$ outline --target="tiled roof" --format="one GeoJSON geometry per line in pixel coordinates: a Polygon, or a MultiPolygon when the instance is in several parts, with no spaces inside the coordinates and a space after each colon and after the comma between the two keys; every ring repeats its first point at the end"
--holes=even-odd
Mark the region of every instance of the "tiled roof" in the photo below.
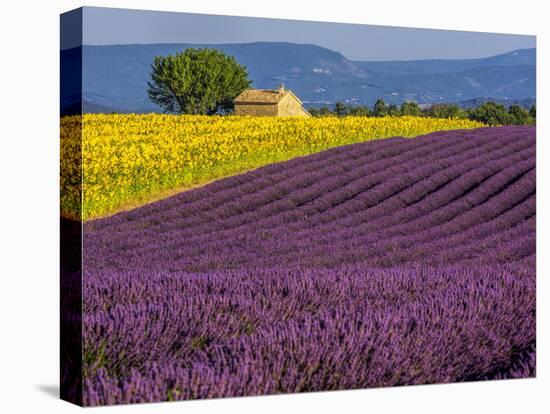
{"type": "Polygon", "coordinates": [[[239,95],[235,98],[234,102],[238,103],[265,104],[276,104],[282,100],[290,91],[267,90],[255,89],[249,89],[244,91],[239,95]]]}

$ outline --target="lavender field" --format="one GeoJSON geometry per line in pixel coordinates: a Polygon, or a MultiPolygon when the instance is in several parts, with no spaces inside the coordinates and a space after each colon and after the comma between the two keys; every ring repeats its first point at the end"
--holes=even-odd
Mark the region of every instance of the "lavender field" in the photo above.
{"type": "Polygon", "coordinates": [[[341,147],[276,164],[216,182],[140,208],[83,224],[83,313],[84,405],[93,405],[221,397],[526,377],[535,376],[535,127],[518,126],[439,132],[412,139],[394,138],[341,147]]]}

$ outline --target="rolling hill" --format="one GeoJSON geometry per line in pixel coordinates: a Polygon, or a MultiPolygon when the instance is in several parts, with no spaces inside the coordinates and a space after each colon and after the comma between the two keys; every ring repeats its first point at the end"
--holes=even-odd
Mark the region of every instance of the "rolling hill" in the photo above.
{"type": "Polygon", "coordinates": [[[172,54],[190,47],[211,47],[219,49],[233,56],[248,69],[254,88],[273,88],[282,82],[297,93],[307,106],[333,105],[336,101],[372,105],[377,98],[384,98],[387,102],[400,103],[406,100],[414,100],[422,104],[466,101],[478,98],[491,98],[509,101],[535,99],[535,49],[520,50],[483,59],[370,62],[351,61],[339,53],[319,46],[276,42],[257,42],[257,43],[211,45],[165,44],[91,46],[61,51],[61,66],[68,68],[63,72],[69,75],[76,56],[82,53],[84,65],[82,83],[62,91],[62,113],[72,106],[81,86],[82,90],[84,112],[160,112],[159,108],[149,101],[146,92],[151,63],[154,56],[172,54]]]}
{"type": "Polygon", "coordinates": [[[472,59],[437,59],[398,61],[353,61],[354,64],[370,72],[375,72],[382,73],[386,75],[409,75],[432,74],[453,73],[465,71],[478,68],[520,66],[534,66],[536,62],[536,49],[519,49],[510,52],[484,58],[472,59]]]}

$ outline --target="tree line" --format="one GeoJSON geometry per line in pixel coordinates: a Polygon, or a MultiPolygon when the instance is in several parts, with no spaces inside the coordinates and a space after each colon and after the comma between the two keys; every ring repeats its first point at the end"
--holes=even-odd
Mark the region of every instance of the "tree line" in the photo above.
{"type": "Polygon", "coordinates": [[[482,104],[477,107],[464,109],[454,104],[435,104],[423,109],[416,102],[403,102],[400,106],[393,104],[386,104],[383,99],[378,99],[372,108],[364,105],[347,105],[338,101],[332,109],[326,106],[319,108],[309,108],[308,110],[312,116],[336,116],[340,117],[349,116],[364,116],[371,117],[394,116],[421,116],[439,118],[460,118],[474,120],[490,125],[528,125],[536,123],[536,107],[534,104],[529,110],[517,104],[513,104],[507,108],[503,105],[490,101],[482,104]]]}

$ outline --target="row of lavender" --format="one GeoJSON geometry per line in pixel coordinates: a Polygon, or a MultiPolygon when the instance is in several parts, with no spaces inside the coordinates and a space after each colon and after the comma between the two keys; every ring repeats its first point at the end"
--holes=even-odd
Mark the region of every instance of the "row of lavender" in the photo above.
{"type": "Polygon", "coordinates": [[[164,268],[168,261],[174,270],[206,271],[211,269],[256,265],[271,266],[284,261],[306,265],[337,265],[350,262],[387,266],[416,261],[432,264],[446,264],[475,257],[479,260],[509,262],[510,250],[515,250],[518,244],[522,251],[533,251],[535,215],[535,151],[534,128],[510,127],[436,133],[412,140],[398,139],[366,143],[338,149],[266,168],[183,194],[149,206],[85,225],[86,257],[95,269],[116,264],[123,268],[155,267],[164,268]],[[457,247],[465,251],[456,257],[449,257],[457,247]]]}
{"type": "Polygon", "coordinates": [[[410,140],[397,138],[342,147],[239,175],[130,212],[84,224],[84,399],[88,405],[443,382],[533,376],[535,359],[535,130],[529,127],[506,127],[436,133],[410,140]]]}

